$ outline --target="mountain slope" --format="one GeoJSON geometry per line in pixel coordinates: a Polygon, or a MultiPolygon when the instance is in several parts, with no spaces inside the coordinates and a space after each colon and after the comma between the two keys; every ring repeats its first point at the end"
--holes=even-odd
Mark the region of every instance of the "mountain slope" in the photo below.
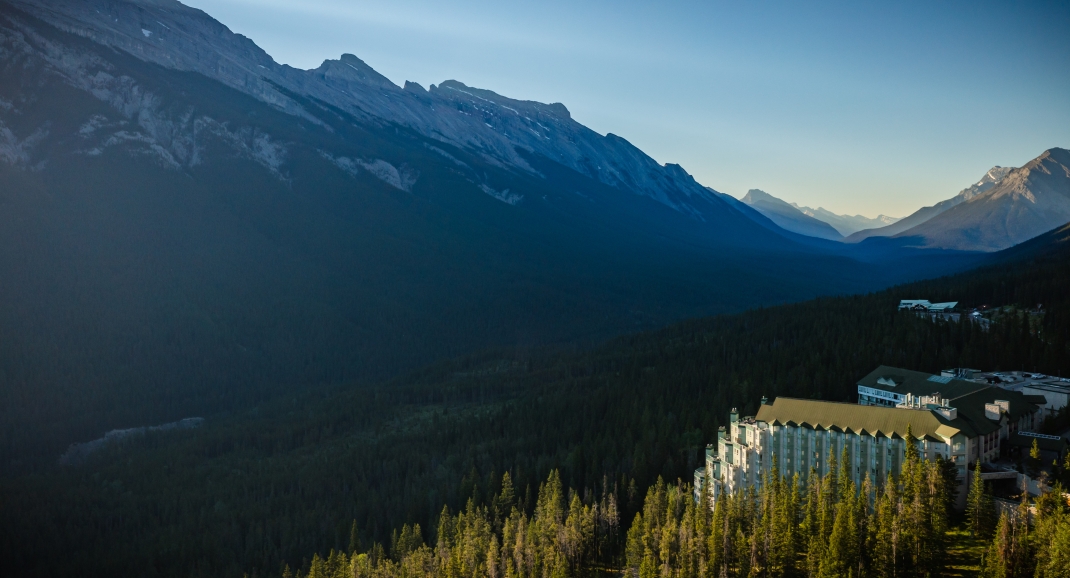
{"type": "Polygon", "coordinates": [[[1054,147],[1020,168],[1012,170],[989,189],[966,200],[921,224],[896,235],[920,246],[979,251],[996,251],[1013,246],[1070,221],[1070,151],[1054,147]]]}
{"type": "Polygon", "coordinates": [[[895,250],[874,257],[859,247],[800,236],[698,184],[677,165],[661,166],[620,137],[599,135],[570,119],[563,106],[517,101],[449,81],[428,91],[394,86],[350,55],[309,72],[279,66],[253,44],[201,13],[166,0],[2,2],[0,6],[0,280],[0,473],[43,467],[68,444],[98,437],[106,431],[245,409],[273,398],[343,381],[375,382],[439,359],[487,349],[531,349],[549,344],[586,343],[699,315],[722,313],[831,293],[858,292],[969,266],[971,258],[942,251],[895,250]]]}
{"type": "Polygon", "coordinates": [[[893,224],[901,219],[878,214],[877,218],[869,218],[862,215],[840,215],[820,207],[816,209],[799,205],[795,203],[790,204],[804,214],[829,224],[843,236],[847,236],[862,230],[877,228],[893,224]]]}
{"type": "Polygon", "coordinates": [[[352,54],[326,61],[317,69],[305,71],[278,64],[248,38],[231,33],[227,28],[204,13],[171,0],[15,0],[11,3],[60,29],[127,52],[139,58],[175,70],[197,72],[287,112],[315,121],[315,112],[294,96],[299,95],[334,106],[363,121],[384,125],[395,124],[410,128],[421,134],[475,152],[490,162],[537,175],[524,152],[543,156],[602,183],[650,197],[677,210],[702,219],[724,206],[677,165],[661,166],[624,139],[610,133],[603,137],[572,120],[567,109],[559,103],[550,105],[504,98],[490,91],[472,88],[452,80],[426,90],[413,82],[399,88],[352,54]]]}
{"type": "Polygon", "coordinates": [[[59,468],[0,484],[6,498],[0,504],[0,556],[13,576],[123,576],[144,574],[149,567],[159,576],[275,575],[284,563],[297,567],[314,552],[346,549],[354,519],[363,544],[388,542],[403,522],[434,529],[443,503],[461,512],[470,498],[493,510],[502,472],[509,471],[518,495],[557,468],[565,485],[590,488],[635,486],[636,492],[620,492],[621,521],[633,519],[647,485],[661,479],[688,479],[732,407],[752,416],[761,397],[783,395],[853,402],[858,378],[882,364],[936,373],[947,367],[965,366],[996,370],[1022,369],[1066,376],[1070,370],[1070,293],[1070,245],[1047,247],[1038,239],[1014,262],[865,295],[834,297],[679,323],[663,329],[620,337],[595,348],[566,352],[498,352],[443,362],[396,380],[388,389],[347,385],[312,394],[298,394],[249,410],[209,419],[195,434],[146,438],[75,468],[59,468]],[[921,296],[965,304],[1045,305],[1041,339],[1011,315],[998,331],[938,322],[895,311],[899,299],[921,296]]]}
{"type": "Polygon", "coordinates": [[[796,208],[782,200],[757,189],[752,189],[743,197],[742,202],[763,214],[779,226],[786,230],[807,236],[837,241],[842,239],[842,235],[828,224],[805,214],[796,208]]]}
{"type": "Polygon", "coordinates": [[[857,243],[872,237],[893,237],[925,222],[942,213],[991,189],[1012,170],[1012,168],[996,166],[989,170],[978,182],[959,192],[956,196],[929,207],[924,207],[904,218],[888,226],[859,231],[848,236],[845,241],[849,243],[857,243]]]}

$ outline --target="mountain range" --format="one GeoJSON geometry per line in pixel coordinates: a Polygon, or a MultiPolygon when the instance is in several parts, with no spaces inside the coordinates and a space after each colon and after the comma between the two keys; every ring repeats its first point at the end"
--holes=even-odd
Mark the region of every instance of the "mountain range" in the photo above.
{"type": "Polygon", "coordinates": [[[757,189],[749,191],[742,201],[775,222],[781,228],[810,237],[864,244],[867,240],[885,245],[981,252],[999,251],[1028,240],[1070,221],[1070,151],[1053,147],[1020,168],[994,166],[978,181],[951,198],[929,207],[924,207],[901,220],[882,216],[869,220],[861,216],[845,217],[823,209],[814,210],[781,200],[757,189]],[[881,226],[870,228],[855,228],[867,221],[881,226]]]}
{"type": "Polygon", "coordinates": [[[658,163],[620,136],[598,134],[573,119],[565,106],[513,99],[451,79],[425,88],[414,83],[396,86],[357,57],[348,54],[308,71],[278,64],[260,48],[201,11],[167,0],[0,0],[0,279],[0,378],[0,468],[25,468],[39,455],[119,429],[242,408],[304,388],[351,381],[378,381],[428,362],[490,348],[530,348],[590,342],[683,319],[830,294],[854,293],[968,268],[980,258],[965,252],[900,244],[840,243],[836,229],[813,218],[825,239],[791,230],[753,207],[698,183],[680,165],[658,163]]]}
{"type": "Polygon", "coordinates": [[[778,226],[786,230],[811,237],[839,241],[843,239],[843,235],[829,224],[813,216],[806,214],[794,206],[765,192],[758,189],[752,189],[743,197],[742,202],[753,208],[770,219],[778,226]]]}
{"type": "Polygon", "coordinates": [[[874,218],[870,218],[859,214],[853,215],[841,215],[820,207],[815,209],[793,203],[789,204],[804,214],[829,224],[843,236],[847,236],[862,230],[882,227],[896,223],[900,218],[887,216],[882,214],[874,218]]]}

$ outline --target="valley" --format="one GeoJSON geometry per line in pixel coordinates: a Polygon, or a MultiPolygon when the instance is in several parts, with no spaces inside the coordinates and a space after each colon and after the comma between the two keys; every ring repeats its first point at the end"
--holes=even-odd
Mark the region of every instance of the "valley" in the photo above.
{"type": "Polygon", "coordinates": [[[623,520],[631,520],[654,481],[688,479],[732,406],[752,416],[762,395],[851,401],[857,380],[880,364],[937,372],[945,367],[1028,368],[1054,375],[1070,375],[1067,324],[1068,234],[1064,227],[977,271],[858,296],[829,298],[686,322],[656,331],[626,336],[583,351],[488,352],[435,365],[378,387],[349,385],[294,394],[246,411],[209,418],[201,428],[177,435],[154,435],[123,449],[99,453],[85,467],[56,470],[5,484],[4,493],[21,497],[10,502],[4,556],[28,575],[69,565],[89,574],[130,573],[149,567],[164,575],[274,573],[284,562],[297,569],[314,554],[347,549],[354,520],[362,544],[389,544],[392,531],[406,523],[432,529],[444,503],[457,513],[470,498],[483,505],[500,492],[501,475],[509,471],[519,504],[531,509],[549,470],[558,469],[564,486],[598,492],[607,484],[615,490],[623,520]],[[1013,317],[987,331],[968,324],[938,322],[896,311],[898,300],[921,295],[971,304],[1047,302],[1042,338],[1030,336],[1013,317]],[[58,543],[72,555],[55,562],[45,553],[58,543]],[[206,523],[212,529],[203,543],[199,537],[206,523]],[[51,529],[55,523],[66,529],[60,538],[51,529]],[[41,536],[31,543],[14,537],[41,536]]]}

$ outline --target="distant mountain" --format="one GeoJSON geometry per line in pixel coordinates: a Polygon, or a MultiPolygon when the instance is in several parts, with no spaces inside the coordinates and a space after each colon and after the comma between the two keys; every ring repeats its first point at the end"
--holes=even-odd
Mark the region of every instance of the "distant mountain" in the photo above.
{"type": "Polygon", "coordinates": [[[799,205],[794,202],[790,204],[804,214],[829,224],[843,236],[847,236],[862,230],[882,227],[896,223],[902,218],[879,215],[875,218],[871,218],[860,215],[840,215],[820,207],[816,209],[799,205]]]}
{"type": "Polygon", "coordinates": [[[1038,236],[1070,221],[1070,151],[1053,147],[1022,167],[1011,170],[984,191],[977,193],[919,225],[897,234],[896,238],[904,239],[914,246],[976,251],[996,251],[1008,248],[1038,236]]]}
{"type": "Polygon", "coordinates": [[[1009,167],[996,166],[991,169],[976,183],[959,192],[956,196],[929,207],[924,207],[906,217],[886,226],[858,231],[848,236],[845,241],[849,243],[857,243],[871,237],[892,237],[921,224],[944,212],[985,192],[992,188],[1013,169],[1009,167]]]}
{"type": "Polygon", "coordinates": [[[763,214],[783,229],[807,236],[837,241],[842,240],[843,236],[829,224],[806,214],[790,204],[758,189],[752,189],[743,197],[742,202],[763,214]]]}

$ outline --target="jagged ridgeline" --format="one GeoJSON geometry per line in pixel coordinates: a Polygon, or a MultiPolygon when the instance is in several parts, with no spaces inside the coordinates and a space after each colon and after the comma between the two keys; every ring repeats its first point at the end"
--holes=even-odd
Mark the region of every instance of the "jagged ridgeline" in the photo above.
{"type": "Polygon", "coordinates": [[[494,499],[502,493],[502,473],[509,472],[518,507],[530,520],[546,475],[555,468],[587,507],[610,493],[616,496],[622,529],[643,509],[644,491],[658,480],[690,479],[731,406],[752,416],[762,395],[853,401],[857,379],[883,364],[930,372],[960,366],[1068,375],[1070,248],[1065,228],[996,258],[1000,263],[974,272],[862,296],[830,298],[693,321],[613,340],[599,347],[575,352],[490,353],[441,363],[390,382],[389,387],[348,386],[296,394],[248,411],[207,419],[198,429],[148,433],[123,447],[108,447],[90,456],[84,464],[1,482],[0,557],[16,575],[112,576],[153,573],[162,576],[273,575],[287,563],[296,571],[318,555],[348,550],[354,519],[364,554],[375,541],[389,554],[393,531],[419,524],[423,541],[430,545],[444,504],[453,512],[467,512],[468,501],[493,513],[494,499]],[[935,322],[895,310],[899,300],[919,297],[972,304],[1017,305],[1023,313],[1008,314],[986,332],[975,326],[935,322]],[[1023,314],[1039,304],[1047,311],[1040,319],[1023,314]]]}

